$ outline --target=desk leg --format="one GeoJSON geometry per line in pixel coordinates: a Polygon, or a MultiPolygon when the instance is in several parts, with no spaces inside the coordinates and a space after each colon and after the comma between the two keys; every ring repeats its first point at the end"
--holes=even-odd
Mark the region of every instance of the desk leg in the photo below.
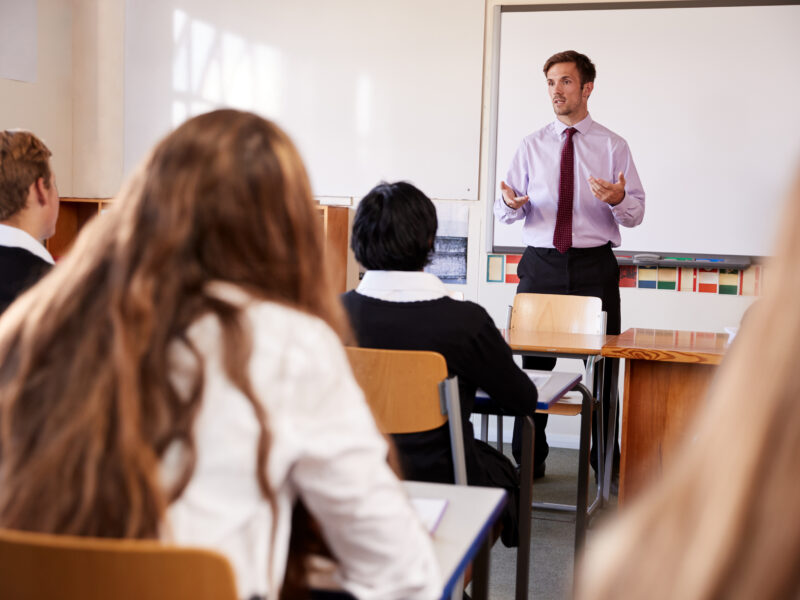
{"type": "Polygon", "coordinates": [[[490,551],[492,543],[491,535],[489,535],[481,546],[473,563],[471,597],[475,600],[487,600],[488,598],[490,551]]]}
{"type": "Polygon", "coordinates": [[[535,433],[533,420],[530,415],[523,418],[522,441],[522,461],[520,469],[519,546],[517,550],[516,581],[516,589],[515,600],[527,600],[528,596],[531,543],[532,496],[533,474],[533,454],[535,433]]]}
{"type": "MultiPolygon", "coordinates": [[[[608,503],[610,494],[610,487],[613,468],[614,449],[616,441],[615,433],[619,401],[619,384],[618,380],[620,359],[606,358],[605,360],[611,361],[611,375],[609,407],[609,416],[607,425],[605,445],[605,459],[603,485],[603,504],[608,503]]],[[[601,397],[601,407],[603,400],[601,397]]]]}

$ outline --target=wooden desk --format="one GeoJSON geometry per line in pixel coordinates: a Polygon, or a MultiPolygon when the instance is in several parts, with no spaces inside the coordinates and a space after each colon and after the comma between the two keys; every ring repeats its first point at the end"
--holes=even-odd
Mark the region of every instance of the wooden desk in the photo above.
{"type": "MultiPolygon", "coordinates": [[[[679,444],[706,392],[727,347],[728,335],[717,333],[631,328],[617,336],[610,336],[602,350],[603,357],[622,358],[626,360],[624,388],[625,405],[622,424],[619,504],[639,492],[647,482],[661,473],[663,466],[674,455],[679,444]]],[[[616,404],[615,397],[612,401],[612,411],[616,404]]]]}
{"type": "Polygon", "coordinates": [[[506,491],[498,488],[459,486],[445,484],[404,481],[403,485],[410,497],[431,498],[445,498],[449,503],[433,535],[433,545],[443,582],[443,598],[449,598],[468,564],[474,559],[472,598],[488,598],[489,553],[492,527],[499,517],[506,500],[506,491]]]}

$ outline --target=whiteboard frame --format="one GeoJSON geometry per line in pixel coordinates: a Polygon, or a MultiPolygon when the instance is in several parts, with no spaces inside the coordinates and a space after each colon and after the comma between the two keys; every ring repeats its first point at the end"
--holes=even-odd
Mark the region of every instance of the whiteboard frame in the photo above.
{"type": "MultiPolygon", "coordinates": [[[[753,6],[757,7],[770,6],[800,5],[800,0],[775,0],[771,1],[745,0],[635,0],[614,2],[534,3],[499,3],[487,9],[487,15],[492,14],[492,35],[489,62],[491,72],[489,98],[489,123],[486,174],[486,242],[485,247],[487,253],[522,254],[527,246],[498,246],[494,244],[495,219],[493,209],[496,196],[497,182],[496,177],[497,167],[500,55],[502,28],[502,17],[503,13],[602,10],[663,9],[668,8],[715,8],[753,6]]],[[[660,251],[662,255],[693,257],[716,256],[708,253],[700,254],[665,253],[660,251]]],[[[750,257],[740,256],[732,257],[727,255],[723,258],[743,259],[740,265],[744,266],[744,260],[750,257]]],[[[764,257],[751,257],[758,259],[764,257]]]]}

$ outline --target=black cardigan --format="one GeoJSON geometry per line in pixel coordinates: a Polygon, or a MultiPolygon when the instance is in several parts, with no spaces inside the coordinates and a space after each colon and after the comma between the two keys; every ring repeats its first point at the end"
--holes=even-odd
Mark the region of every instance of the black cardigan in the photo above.
{"type": "Polygon", "coordinates": [[[51,264],[25,249],[17,247],[0,246],[0,314],[4,311],[21,293],[41,279],[51,268],[51,264]]]}

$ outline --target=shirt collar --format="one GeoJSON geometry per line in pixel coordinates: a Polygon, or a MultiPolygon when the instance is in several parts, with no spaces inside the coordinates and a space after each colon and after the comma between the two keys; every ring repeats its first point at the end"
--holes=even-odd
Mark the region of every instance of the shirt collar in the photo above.
{"type": "Polygon", "coordinates": [[[420,271],[392,271],[370,270],[365,273],[363,278],[356,290],[359,294],[378,299],[399,302],[406,302],[430,300],[452,296],[442,282],[433,274],[420,271]]]}
{"type": "Polygon", "coordinates": [[[42,244],[27,232],[19,228],[7,225],[0,224],[0,246],[21,248],[35,255],[50,264],[54,264],[54,259],[42,244]]]}
{"type": "MultiPolygon", "coordinates": [[[[591,127],[593,120],[589,113],[584,119],[572,126],[581,134],[585,135],[591,127]]],[[[559,138],[569,126],[557,119],[554,122],[555,130],[559,138]]]]}

